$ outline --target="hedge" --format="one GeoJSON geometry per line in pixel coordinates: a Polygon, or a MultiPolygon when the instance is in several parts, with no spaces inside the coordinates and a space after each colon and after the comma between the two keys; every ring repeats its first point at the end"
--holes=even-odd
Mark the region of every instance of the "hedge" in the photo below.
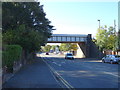
{"type": "Polygon", "coordinates": [[[2,60],[3,66],[7,66],[8,70],[12,71],[14,62],[15,61],[20,59],[22,52],[22,47],[18,45],[6,45],[5,48],[6,48],[5,51],[2,52],[2,60]]]}
{"type": "Polygon", "coordinates": [[[0,49],[0,70],[2,67],[2,51],[0,49]]]}

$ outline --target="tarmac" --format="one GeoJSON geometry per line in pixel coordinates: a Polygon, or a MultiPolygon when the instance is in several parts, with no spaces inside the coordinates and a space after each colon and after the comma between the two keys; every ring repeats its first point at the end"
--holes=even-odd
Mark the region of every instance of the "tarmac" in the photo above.
{"type": "Polygon", "coordinates": [[[37,57],[32,64],[28,64],[23,67],[8,80],[4,83],[2,87],[3,89],[3,90],[7,88],[42,88],[40,89],[49,88],[62,88],[59,83],[55,78],[49,67],[47,66],[45,62],[44,63],[40,57],[37,57]]]}

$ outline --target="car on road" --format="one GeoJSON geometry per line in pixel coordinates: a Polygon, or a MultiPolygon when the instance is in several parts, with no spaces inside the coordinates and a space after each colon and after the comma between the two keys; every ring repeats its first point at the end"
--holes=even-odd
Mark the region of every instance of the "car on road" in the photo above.
{"type": "Polygon", "coordinates": [[[48,51],[47,53],[46,51],[46,55],[49,55],[48,51]]]}
{"type": "Polygon", "coordinates": [[[120,63],[120,56],[118,55],[106,55],[106,56],[102,58],[102,62],[105,63],[107,62],[112,64],[115,63],[120,63]]]}
{"type": "Polygon", "coordinates": [[[74,59],[74,58],[72,53],[68,53],[65,55],[65,59],[74,59]]]}

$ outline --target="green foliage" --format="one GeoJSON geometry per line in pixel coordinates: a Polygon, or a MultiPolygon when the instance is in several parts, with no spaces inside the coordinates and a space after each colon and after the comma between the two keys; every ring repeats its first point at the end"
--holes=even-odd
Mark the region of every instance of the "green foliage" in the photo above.
{"type": "Polygon", "coordinates": [[[116,46],[115,45],[117,36],[115,35],[109,35],[108,38],[106,46],[106,49],[114,50],[115,51],[116,50],[116,46]]]}
{"type": "Polygon", "coordinates": [[[39,50],[42,42],[45,42],[43,41],[44,39],[42,38],[45,38],[41,35],[39,34],[41,33],[33,30],[27,30],[29,31],[26,30],[24,25],[20,25],[16,30],[8,30],[7,32],[3,33],[3,39],[4,43],[11,44],[17,44],[23,47],[23,49],[30,52],[34,51],[39,50]]]}
{"type": "Polygon", "coordinates": [[[1,51],[2,47],[2,34],[0,29],[0,70],[2,67],[2,49],[1,51]]]}
{"type": "Polygon", "coordinates": [[[57,46],[58,45],[53,45],[52,44],[51,49],[55,51],[55,49],[57,46]]]}
{"type": "Polygon", "coordinates": [[[76,44],[72,43],[62,43],[60,47],[59,46],[60,51],[74,51],[72,50],[76,51],[78,47],[77,46],[76,44]]]}
{"type": "Polygon", "coordinates": [[[6,50],[2,52],[2,60],[3,66],[7,66],[9,70],[12,70],[13,65],[14,61],[19,60],[21,56],[22,52],[22,47],[18,45],[7,45],[5,46],[6,50]]]}
{"type": "Polygon", "coordinates": [[[72,43],[70,49],[74,51],[77,51],[78,47],[77,44],[73,43],[73,45],[72,43]]]}
{"type": "Polygon", "coordinates": [[[19,25],[23,25],[23,24],[27,27],[34,29],[42,33],[47,36],[49,36],[53,27],[53,26],[50,25],[51,22],[45,17],[46,15],[43,9],[43,5],[39,5],[41,4],[38,2],[3,2],[2,5],[2,10],[3,8],[2,12],[3,10],[2,21],[3,26],[2,28],[4,33],[7,30],[12,29],[12,30],[17,28],[19,25]]]}
{"type": "Polygon", "coordinates": [[[102,49],[106,47],[106,43],[108,34],[107,35],[107,30],[103,29],[98,29],[97,33],[98,32],[96,35],[97,43],[96,41],[97,47],[98,45],[100,49],[102,49]]]}
{"type": "Polygon", "coordinates": [[[0,51],[0,70],[2,67],[2,51],[0,51]]]}
{"type": "Polygon", "coordinates": [[[102,52],[103,49],[114,50],[116,50],[116,39],[117,37],[116,32],[115,32],[113,27],[109,27],[107,31],[107,27],[103,27],[105,28],[101,27],[103,28],[98,29],[96,36],[96,40],[94,40],[97,46],[99,46],[99,48],[102,52]]]}
{"type": "Polygon", "coordinates": [[[39,5],[41,4],[38,2],[3,2],[2,5],[2,19],[3,39],[3,43],[10,45],[14,44],[18,44],[18,45],[22,46],[25,51],[30,52],[36,51],[40,49],[40,46],[47,42],[48,37],[52,36],[51,35],[51,31],[53,30],[53,26],[49,24],[52,23],[45,17],[46,15],[43,9],[43,5],[39,5]]]}
{"type": "Polygon", "coordinates": [[[67,43],[62,43],[59,48],[61,52],[62,51],[69,51],[69,47],[70,47],[68,43],[66,44],[67,43]]]}
{"type": "Polygon", "coordinates": [[[45,52],[49,52],[52,46],[48,45],[47,45],[43,47],[42,46],[42,50],[45,52]]]}
{"type": "Polygon", "coordinates": [[[117,41],[116,45],[118,50],[120,50],[120,30],[119,28],[118,34],[117,41]]]}

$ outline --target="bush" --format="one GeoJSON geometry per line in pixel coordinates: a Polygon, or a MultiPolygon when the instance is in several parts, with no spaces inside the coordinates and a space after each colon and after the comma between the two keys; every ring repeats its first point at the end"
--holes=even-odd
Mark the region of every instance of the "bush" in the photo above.
{"type": "Polygon", "coordinates": [[[21,56],[22,51],[22,47],[18,45],[6,45],[5,48],[6,48],[5,51],[2,52],[3,56],[2,58],[3,62],[2,61],[3,65],[3,66],[7,66],[7,67],[10,72],[14,69],[13,68],[14,61],[19,60],[21,56]]]}
{"type": "Polygon", "coordinates": [[[0,70],[2,67],[2,51],[0,49],[0,70]]]}

